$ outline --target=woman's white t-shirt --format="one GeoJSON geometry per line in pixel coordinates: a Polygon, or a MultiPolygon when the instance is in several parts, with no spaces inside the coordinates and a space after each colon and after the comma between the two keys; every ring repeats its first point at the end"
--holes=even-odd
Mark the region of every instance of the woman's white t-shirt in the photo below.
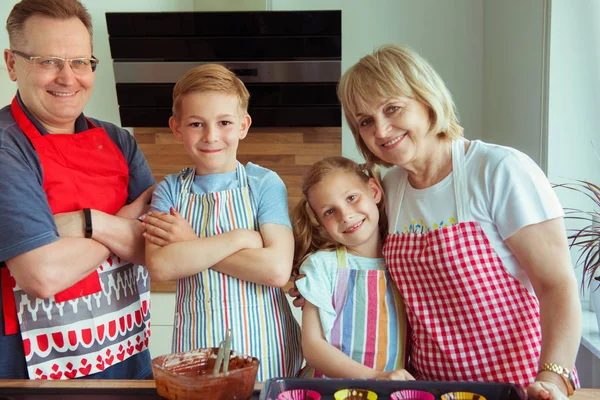
{"type": "MultiPolygon", "coordinates": [[[[485,143],[478,140],[473,140],[465,156],[465,164],[468,199],[468,207],[473,221],[480,223],[492,247],[497,253],[506,269],[533,293],[530,282],[525,272],[504,241],[523,227],[563,216],[563,210],[558,199],[544,173],[527,155],[512,148],[485,143]]],[[[389,233],[415,233],[424,234],[430,231],[457,223],[457,211],[452,172],[439,183],[424,189],[416,189],[407,183],[400,210],[394,209],[397,205],[399,181],[402,171],[399,167],[395,167],[386,174],[383,180],[389,226],[389,233]]]]}

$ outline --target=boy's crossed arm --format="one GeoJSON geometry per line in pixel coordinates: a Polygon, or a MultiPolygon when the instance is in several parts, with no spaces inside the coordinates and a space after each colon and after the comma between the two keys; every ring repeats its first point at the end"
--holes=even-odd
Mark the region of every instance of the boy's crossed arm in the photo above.
{"type": "Polygon", "coordinates": [[[243,229],[237,229],[215,236],[199,238],[186,220],[177,212],[171,208],[170,214],[155,211],[150,213],[142,218],[145,231],[146,245],[145,251],[146,257],[146,266],[153,280],[158,281],[172,280],[194,275],[210,267],[229,256],[243,249],[262,247],[262,239],[259,233],[251,230],[243,229]]]}
{"type": "Polygon", "coordinates": [[[293,259],[294,243],[292,230],[288,226],[272,223],[266,223],[260,226],[260,231],[264,245],[260,248],[246,248],[228,257],[214,265],[213,269],[240,279],[274,287],[282,287],[290,280],[293,259]]]}
{"type": "Polygon", "coordinates": [[[291,271],[294,241],[291,229],[283,225],[269,223],[261,225],[261,233],[245,229],[237,229],[214,236],[199,238],[186,220],[172,208],[170,214],[153,212],[143,218],[146,241],[146,259],[147,267],[153,280],[160,281],[177,279],[193,275],[211,267],[218,271],[240,279],[270,286],[281,287],[288,282],[291,271]]]}

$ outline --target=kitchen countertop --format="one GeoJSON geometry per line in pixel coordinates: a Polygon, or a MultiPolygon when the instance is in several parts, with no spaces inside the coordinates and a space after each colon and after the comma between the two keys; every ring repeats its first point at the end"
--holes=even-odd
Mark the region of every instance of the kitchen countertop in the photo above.
{"type": "MultiPolygon", "coordinates": [[[[0,380],[0,388],[63,388],[67,389],[76,388],[114,388],[141,389],[150,389],[155,388],[155,383],[152,379],[143,381],[137,380],[74,380],[68,381],[18,380],[0,380]]],[[[571,400],[600,400],[600,389],[579,389],[571,398],[571,400]]],[[[262,389],[263,384],[260,382],[255,384],[255,392],[262,389]]]]}
{"type": "MultiPolygon", "coordinates": [[[[43,380],[6,380],[0,379],[0,400],[65,400],[85,398],[91,400],[103,400],[107,399],[124,400],[155,400],[162,399],[156,391],[155,380],[94,380],[82,379],[55,381],[43,380]]],[[[260,391],[263,387],[263,383],[256,383],[251,400],[258,400],[260,391]]]]}

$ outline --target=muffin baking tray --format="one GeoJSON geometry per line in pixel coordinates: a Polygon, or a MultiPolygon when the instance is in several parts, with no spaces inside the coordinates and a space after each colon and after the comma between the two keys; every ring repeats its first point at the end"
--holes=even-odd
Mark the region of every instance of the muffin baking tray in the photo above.
{"type": "Polygon", "coordinates": [[[527,400],[526,394],[520,386],[500,383],[454,382],[424,381],[393,381],[350,379],[316,379],[283,378],[266,381],[260,395],[259,400],[277,400],[279,394],[285,391],[297,389],[313,390],[321,394],[321,400],[334,400],[333,396],[336,391],[349,388],[362,389],[368,389],[378,394],[378,400],[390,400],[390,394],[399,390],[409,389],[426,391],[434,395],[435,400],[440,400],[442,394],[452,392],[470,392],[479,394],[487,400],[527,400]]]}
{"type": "MultiPolygon", "coordinates": [[[[278,395],[283,391],[295,389],[310,389],[319,392],[322,396],[321,400],[334,400],[333,394],[338,390],[347,388],[368,389],[378,394],[378,400],[388,400],[390,394],[396,391],[405,389],[422,390],[432,393],[436,400],[440,400],[442,394],[449,392],[464,391],[477,393],[483,396],[488,400],[527,400],[525,393],[519,386],[499,383],[438,382],[418,381],[384,381],[349,379],[311,379],[281,378],[266,381],[261,392],[255,391],[250,400],[277,400],[278,395]]],[[[88,400],[157,400],[161,399],[154,388],[48,388],[10,388],[2,387],[0,391],[0,400],[72,400],[84,398],[88,400]]]]}

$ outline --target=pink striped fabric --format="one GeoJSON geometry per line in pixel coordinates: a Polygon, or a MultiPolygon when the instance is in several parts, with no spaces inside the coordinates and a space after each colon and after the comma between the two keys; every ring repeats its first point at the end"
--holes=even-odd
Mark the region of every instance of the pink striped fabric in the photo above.
{"type": "MultiPolygon", "coordinates": [[[[339,349],[355,361],[374,369],[389,371],[404,368],[405,353],[406,323],[403,303],[392,281],[388,271],[384,270],[362,270],[346,268],[346,251],[343,247],[338,250],[338,261],[339,269],[336,285],[332,299],[334,309],[337,315],[331,331],[329,343],[339,349]]],[[[315,372],[314,377],[323,377],[321,373],[315,372]]]]}

